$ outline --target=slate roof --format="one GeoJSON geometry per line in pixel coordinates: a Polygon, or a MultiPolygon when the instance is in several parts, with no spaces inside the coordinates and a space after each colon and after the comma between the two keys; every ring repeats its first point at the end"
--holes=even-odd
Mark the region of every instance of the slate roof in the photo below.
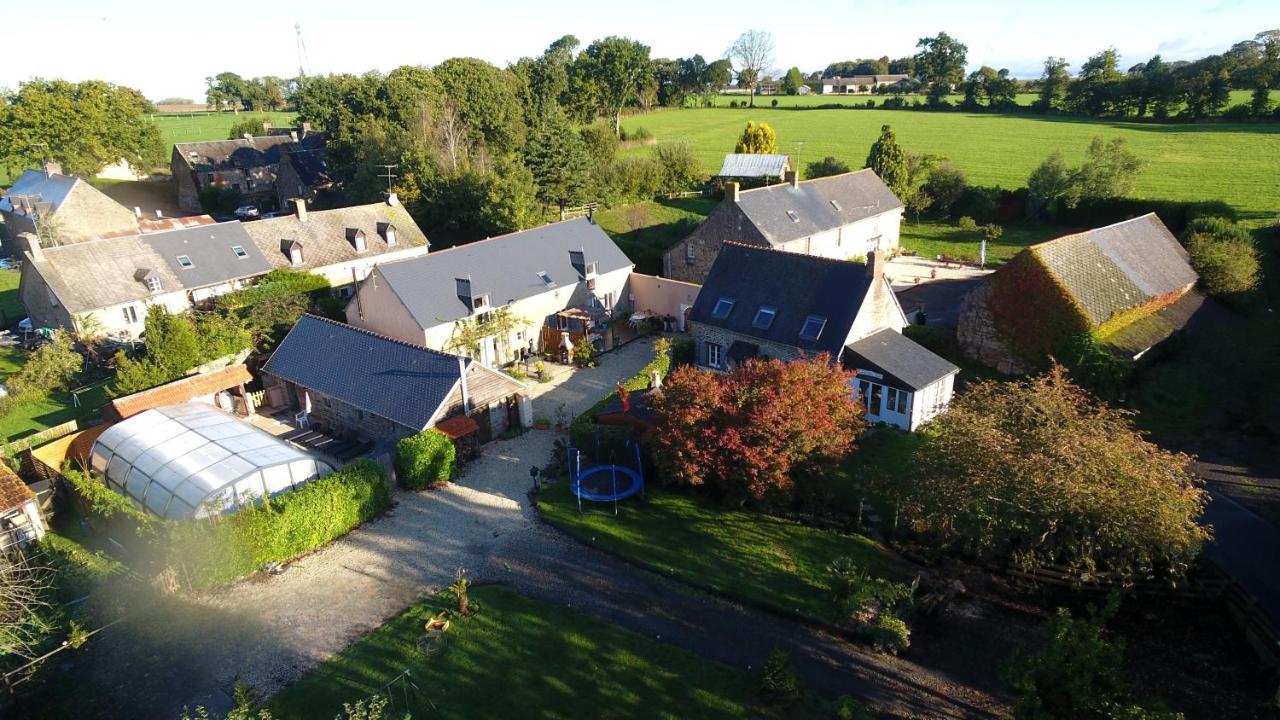
{"type": "Polygon", "coordinates": [[[581,276],[570,260],[570,251],[584,250],[587,263],[596,263],[599,275],[634,266],[631,261],[599,226],[587,218],[579,218],[472,243],[413,258],[378,265],[378,272],[421,327],[428,328],[470,316],[470,309],[457,295],[456,279],[470,277],[474,296],[488,294],[492,306],[497,307],[546,292],[553,287],[572,288],[580,281],[581,276]],[[539,271],[547,274],[550,284],[539,278],[539,271]]]}
{"type": "Polygon", "coordinates": [[[1190,266],[1187,252],[1153,212],[1141,217],[1034,245],[1029,248],[1079,302],[1095,326],[1107,321],[1117,313],[1146,304],[1156,298],[1178,292],[1195,283],[1198,277],[1190,266]]]}
{"type": "Polygon", "coordinates": [[[0,200],[0,212],[13,212],[12,198],[19,195],[30,196],[37,202],[49,203],[51,211],[56,211],[61,204],[69,195],[76,183],[81,182],[78,178],[55,173],[47,175],[44,170],[26,169],[0,200]]]}
{"type": "Polygon", "coordinates": [[[903,207],[902,203],[871,169],[800,182],[794,186],[786,183],[741,192],[737,204],[739,208],[772,245],[778,245],[839,227],[903,207]]]}
{"type": "Polygon", "coordinates": [[[309,187],[315,187],[327,185],[333,183],[334,179],[325,161],[322,141],[311,142],[318,147],[308,147],[308,140],[303,140],[298,149],[291,148],[287,154],[288,160],[301,181],[309,187]]]}
{"type": "Polygon", "coordinates": [[[827,352],[838,357],[872,281],[864,264],[726,242],[713,263],[691,311],[690,319],[695,322],[763,340],[814,352],[827,352]],[[799,333],[809,315],[825,316],[827,323],[816,341],[801,340],[799,333]],[[753,321],[761,305],[776,308],[776,316],[768,329],[754,327],[753,321]],[[712,318],[712,311],[721,297],[732,299],[735,304],[726,319],[712,318]]]}
{"type": "Polygon", "coordinates": [[[723,177],[757,178],[768,177],[782,177],[789,166],[789,156],[782,154],[763,154],[731,153],[726,155],[718,176],[723,177]]]}
{"type": "Polygon", "coordinates": [[[263,366],[263,372],[331,397],[416,431],[426,428],[459,381],[463,364],[470,365],[472,360],[435,351],[313,315],[303,315],[263,366]]]}
{"type": "Polygon", "coordinates": [[[1186,326],[1200,310],[1206,299],[1201,293],[1193,290],[1186,293],[1176,301],[1151,314],[1140,318],[1099,338],[1103,345],[1121,356],[1133,359],[1166,339],[1186,326]]]}
{"type": "Polygon", "coordinates": [[[306,222],[299,221],[297,214],[246,222],[244,228],[273,267],[293,267],[286,249],[291,241],[297,241],[302,246],[304,264],[298,269],[311,269],[429,244],[427,238],[402,205],[391,206],[384,202],[329,210],[308,211],[306,222]],[[348,228],[364,230],[367,250],[359,254],[345,236],[348,228]],[[379,230],[380,223],[390,223],[395,227],[396,245],[388,245],[379,230]]]}
{"type": "Polygon", "coordinates": [[[844,364],[849,367],[879,372],[885,375],[887,380],[914,391],[919,391],[948,376],[960,372],[958,367],[896,331],[889,329],[883,329],[847,345],[844,355],[844,364]]]}
{"type": "Polygon", "coordinates": [[[238,221],[142,235],[100,239],[43,249],[43,260],[30,262],[70,313],[78,313],[153,297],[143,280],[150,273],[161,279],[161,292],[198,288],[267,273],[271,267],[238,221]],[[193,267],[188,270],[181,269],[175,257],[184,254],[192,258],[193,267]],[[244,247],[248,258],[238,259],[231,248],[237,245],[244,247]]]}
{"type": "Polygon", "coordinates": [[[245,169],[279,164],[282,150],[293,146],[300,150],[310,150],[324,147],[324,136],[316,134],[309,135],[296,143],[286,134],[254,137],[251,141],[244,139],[203,141],[175,144],[175,150],[191,168],[200,172],[220,170],[245,169]]]}

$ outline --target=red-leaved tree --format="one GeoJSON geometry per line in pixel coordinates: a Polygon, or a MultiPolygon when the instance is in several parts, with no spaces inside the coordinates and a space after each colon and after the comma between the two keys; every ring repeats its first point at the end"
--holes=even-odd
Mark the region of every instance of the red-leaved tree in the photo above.
{"type": "Polygon", "coordinates": [[[709,485],[728,497],[780,505],[790,501],[796,474],[826,470],[851,451],[864,424],[861,406],[853,401],[850,384],[853,374],[830,362],[826,354],[798,361],[754,360],[727,374],[715,374],[688,367],[679,368],[664,381],[661,396],[655,400],[654,459],[668,480],[694,486],[709,485]]]}

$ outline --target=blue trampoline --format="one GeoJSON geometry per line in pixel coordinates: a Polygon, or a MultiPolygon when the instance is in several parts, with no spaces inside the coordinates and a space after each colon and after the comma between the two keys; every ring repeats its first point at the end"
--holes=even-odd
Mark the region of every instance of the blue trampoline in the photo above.
{"type": "Polygon", "coordinates": [[[615,464],[598,465],[586,468],[581,467],[583,458],[581,451],[573,447],[567,449],[570,474],[570,489],[577,498],[580,511],[582,501],[607,502],[615,502],[615,515],[617,511],[616,503],[643,492],[644,483],[639,444],[634,443],[636,468],[615,464]]]}

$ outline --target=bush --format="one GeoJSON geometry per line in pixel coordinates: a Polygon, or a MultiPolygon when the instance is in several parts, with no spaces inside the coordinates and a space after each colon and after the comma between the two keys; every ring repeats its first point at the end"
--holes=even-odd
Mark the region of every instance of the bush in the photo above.
{"type": "Polygon", "coordinates": [[[967,232],[976,232],[978,229],[978,224],[972,217],[966,216],[961,216],[957,221],[957,227],[961,230],[967,232]]]}
{"type": "Polygon", "coordinates": [[[967,216],[979,223],[989,223],[998,219],[998,212],[1003,191],[999,187],[991,186],[980,186],[968,185],[951,206],[950,210],[953,217],[960,217],[967,216]]]}
{"type": "Polygon", "coordinates": [[[615,160],[619,145],[619,139],[614,133],[613,128],[602,124],[595,124],[583,128],[579,131],[594,166],[599,167],[607,166],[615,160]]]}
{"type": "Polygon", "coordinates": [[[779,103],[778,99],[774,98],[776,99],[772,99],[771,104],[771,106],[776,108],[777,107],[779,103]]]}
{"type": "Polygon", "coordinates": [[[398,482],[405,487],[414,490],[440,486],[448,482],[454,477],[456,470],[456,449],[451,439],[437,430],[430,429],[402,439],[397,443],[395,465],[398,482]]]}
{"type": "Polygon", "coordinates": [[[994,223],[990,223],[980,227],[983,237],[989,242],[994,242],[1000,239],[1004,233],[1002,226],[994,223]]]}
{"type": "Polygon", "coordinates": [[[872,716],[868,712],[864,704],[853,698],[848,696],[840,696],[833,704],[831,714],[832,720],[871,720],[872,716]]]}
{"type": "Polygon", "coordinates": [[[762,692],[773,701],[784,704],[790,704],[796,702],[801,697],[801,690],[798,678],[793,668],[790,655],[781,649],[776,649],[771,652],[760,673],[759,679],[762,692]]]}
{"type": "Polygon", "coordinates": [[[1067,370],[1072,381],[1102,397],[1111,399],[1118,398],[1127,385],[1133,368],[1133,363],[1117,356],[1106,348],[1090,332],[1069,337],[1057,351],[1056,357],[1067,370]]]}
{"type": "Polygon", "coordinates": [[[1218,217],[1196,217],[1189,222],[1185,235],[1185,240],[1192,264],[1200,276],[1200,283],[1209,294],[1221,297],[1237,296],[1252,290],[1257,286],[1261,270],[1259,254],[1253,238],[1247,230],[1224,218],[1218,217]]]}
{"type": "Polygon", "coordinates": [[[661,169],[661,185],[663,190],[669,193],[679,192],[687,189],[702,180],[701,167],[700,163],[687,142],[658,144],[654,156],[661,169]]]}
{"type": "Polygon", "coordinates": [[[805,171],[805,177],[809,179],[832,176],[850,172],[851,168],[847,163],[833,156],[827,156],[822,159],[808,164],[805,171]]]}
{"type": "Polygon", "coordinates": [[[890,613],[880,613],[867,630],[870,641],[878,651],[895,654],[908,648],[910,644],[910,631],[906,622],[890,613]]]}
{"type": "Polygon", "coordinates": [[[1248,120],[1254,118],[1254,113],[1249,104],[1242,103],[1231,106],[1223,113],[1222,117],[1227,120],[1237,122],[1248,120]]]}
{"type": "Polygon", "coordinates": [[[652,132],[643,127],[638,127],[629,133],[625,129],[620,132],[620,139],[624,141],[642,141],[654,138],[652,132]]]}

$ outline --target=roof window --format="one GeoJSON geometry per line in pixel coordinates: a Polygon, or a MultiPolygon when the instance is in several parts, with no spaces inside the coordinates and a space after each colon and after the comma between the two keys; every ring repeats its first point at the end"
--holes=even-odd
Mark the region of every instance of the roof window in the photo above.
{"type": "Polygon", "coordinates": [[[185,269],[191,269],[194,265],[189,256],[185,255],[179,255],[176,259],[178,263],[181,267],[185,269]]]}
{"type": "Polygon", "coordinates": [[[718,299],[712,311],[712,318],[722,320],[728,317],[732,310],[735,304],[735,300],[723,297],[718,299]]]}
{"type": "Polygon", "coordinates": [[[231,248],[237,258],[243,259],[247,258],[248,254],[243,246],[237,245],[231,248]]]}
{"type": "Polygon", "coordinates": [[[552,279],[546,271],[538,271],[537,274],[539,278],[545,286],[550,287],[554,285],[554,281],[552,279]]]}
{"type": "Polygon", "coordinates": [[[801,339],[807,341],[816,341],[820,336],[825,327],[827,320],[824,316],[809,315],[806,319],[799,333],[801,339]]]}
{"type": "Polygon", "coordinates": [[[776,316],[776,308],[768,306],[760,306],[752,322],[753,327],[760,329],[766,329],[770,328],[776,316]]]}
{"type": "Polygon", "coordinates": [[[791,210],[787,210],[786,213],[793,223],[794,222],[799,223],[799,217],[796,212],[791,210]]]}

